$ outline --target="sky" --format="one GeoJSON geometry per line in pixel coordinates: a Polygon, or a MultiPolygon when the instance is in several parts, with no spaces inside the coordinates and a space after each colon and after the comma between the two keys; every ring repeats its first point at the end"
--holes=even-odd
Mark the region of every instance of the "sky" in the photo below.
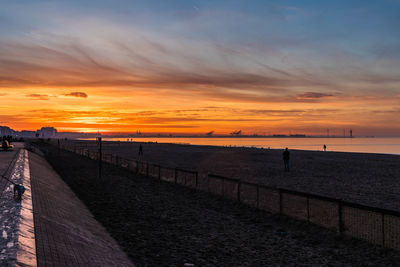
{"type": "Polygon", "coordinates": [[[325,134],[329,128],[330,134],[340,135],[352,129],[355,135],[400,136],[400,0],[325,1],[321,0],[288,1],[246,0],[223,1],[217,0],[144,1],[128,0],[11,1],[0,0],[0,125],[6,125],[17,130],[35,130],[44,126],[54,126],[60,131],[75,131],[111,133],[115,132],[170,133],[207,133],[226,134],[240,129],[245,134],[325,134]]]}

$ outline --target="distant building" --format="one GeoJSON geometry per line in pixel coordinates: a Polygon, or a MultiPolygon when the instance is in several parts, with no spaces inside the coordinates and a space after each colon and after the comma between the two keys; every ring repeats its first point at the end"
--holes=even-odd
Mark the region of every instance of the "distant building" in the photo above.
{"type": "Polygon", "coordinates": [[[0,126],[0,136],[9,136],[9,135],[13,136],[14,134],[14,130],[13,130],[10,128],[6,126],[0,126]]]}
{"type": "Polygon", "coordinates": [[[31,138],[35,137],[35,131],[34,131],[23,130],[19,132],[18,136],[27,138],[31,138]]]}
{"type": "Polygon", "coordinates": [[[36,131],[40,138],[52,138],[56,137],[57,133],[57,130],[53,127],[42,127],[41,129],[36,131]]]}

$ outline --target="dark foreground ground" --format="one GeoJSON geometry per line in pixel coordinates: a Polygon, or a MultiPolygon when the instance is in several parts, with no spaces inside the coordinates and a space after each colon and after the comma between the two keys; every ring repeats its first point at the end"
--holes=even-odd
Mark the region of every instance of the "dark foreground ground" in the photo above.
{"type": "Polygon", "coordinates": [[[193,263],[197,266],[272,266],[285,265],[308,266],[313,265],[324,266],[396,266],[400,261],[400,252],[380,248],[361,241],[345,237],[316,226],[254,210],[240,204],[230,202],[204,193],[137,175],[104,163],[103,180],[99,181],[97,175],[97,162],[88,159],[69,152],[61,152],[46,146],[52,153],[47,156],[47,160],[86,205],[96,218],[113,236],[137,266],[181,266],[185,263],[193,263]]]}

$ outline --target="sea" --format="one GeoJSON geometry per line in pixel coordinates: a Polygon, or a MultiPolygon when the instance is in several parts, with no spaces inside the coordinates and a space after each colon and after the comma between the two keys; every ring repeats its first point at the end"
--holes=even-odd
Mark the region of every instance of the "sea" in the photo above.
{"type": "Polygon", "coordinates": [[[325,144],[327,151],[354,152],[369,153],[395,154],[400,155],[400,137],[368,137],[340,138],[336,137],[318,138],[313,137],[295,138],[286,137],[282,138],[277,137],[271,138],[258,137],[256,138],[238,137],[234,138],[224,137],[153,137],[136,137],[114,138],[106,138],[105,136],[104,141],[121,141],[170,143],[182,144],[199,145],[225,146],[240,147],[251,147],[277,149],[283,149],[287,147],[290,149],[322,151],[325,144]]]}

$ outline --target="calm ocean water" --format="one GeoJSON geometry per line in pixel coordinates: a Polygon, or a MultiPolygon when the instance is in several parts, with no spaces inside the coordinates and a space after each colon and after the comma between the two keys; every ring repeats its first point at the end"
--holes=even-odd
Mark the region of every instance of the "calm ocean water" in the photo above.
{"type": "MultiPolygon", "coordinates": [[[[394,138],[384,138],[380,137],[370,138],[215,138],[179,138],[153,137],[149,138],[143,137],[141,138],[133,138],[133,141],[142,142],[176,143],[183,144],[204,145],[227,146],[239,146],[264,148],[279,149],[287,147],[290,149],[311,150],[322,150],[324,143],[327,147],[327,151],[358,152],[375,153],[396,154],[400,154],[400,137],[394,138]]],[[[105,141],[127,141],[129,138],[104,138],[105,141]]]]}

